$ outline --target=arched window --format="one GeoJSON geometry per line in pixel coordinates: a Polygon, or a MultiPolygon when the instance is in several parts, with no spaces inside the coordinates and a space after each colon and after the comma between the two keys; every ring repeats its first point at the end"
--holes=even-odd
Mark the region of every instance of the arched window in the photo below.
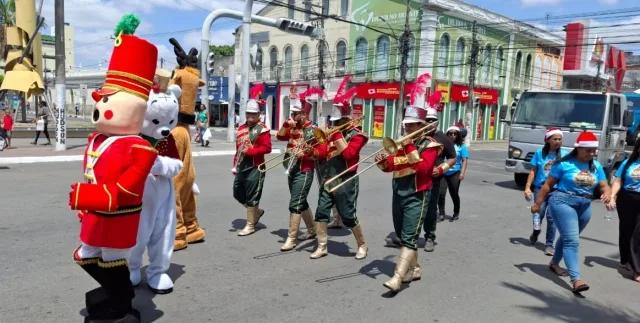
{"type": "Polygon", "coordinates": [[[256,74],[256,80],[258,81],[262,81],[263,71],[263,52],[260,46],[257,50],[256,57],[256,68],[255,66],[256,74]]]}
{"type": "Polygon", "coordinates": [[[504,51],[502,46],[497,49],[497,51],[494,66],[494,73],[493,77],[495,86],[500,84],[502,80],[501,76],[504,76],[503,66],[504,58],[504,51]]]}
{"type": "Polygon", "coordinates": [[[284,77],[287,81],[292,79],[292,75],[293,51],[291,46],[287,46],[285,49],[285,53],[284,72],[284,77]]]}
{"type": "Polygon", "coordinates": [[[491,79],[491,75],[492,53],[492,48],[491,44],[487,44],[485,48],[485,49],[482,61],[482,69],[483,79],[485,83],[490,83],[491,79]]]}
{"type": "Polygon", "coordinates": [[[360,77],[364,77],[366,73],[367,68],[368,48],[368,44],[365,38],[361,38],[356,41],[355,56],[355,71],[356,76],[360,77]]]}
{"type": "Polygon", "coordinates": [[[518,87],[520,84],[521,75],[522,63],[522,52],[518,51],[516,58],[514,74],[515,87],[518,87]]]}
{"type": "Polygon", "coordinates": [[[278,51],[276,47],[272,47],[269,52],[270,58],[270,80],[275,80],[277,77],[278,56],[278,51]]]}
{"type": "Polygon", "coordinates": [[[550,85],[551,87],[556,88],[560,88],[561,86],[561,76],[559,72],[559,65],[557,60],[554,60],[552,66],[552,71],[550,77],[551,80],[553,80],[550,85]]]}
{"type": "Polygon", "coordinates": [[[544,64],[544,68],[542,72],[542,88],[545,89],[549,89],[550,87],[550,80],[551,66],[551,62],[549,57],[547,57],[544,64]]]}
{"type": "Polygon", "coordinates": [[[541,78],[543,65],[542,58],[538,55],[537,55],[535,60],[533,78],[532,83],[532,87],[535,89],[539,89],[541,85],[541,78]]]}
{"type": "Polygon", "coordinates": [[[346,57],[346,54],[347,46],[345,41],[339,41],[336,45],[336,66],[339,68],[344,68],[346,63],[345,61],[346,57]]]}
{"type": "Polygon", "coordinates": [[[384,35],[379,37],[376,43],[375,67],[375,71],[374,75],[378,78],[384,78],[388,76],[389,64],[389,53],[390,49],[389,47],[390,41],[388,36],[384,35]]]}
{"type": "Polygon", "coordinates": [[[309,48],[306,44],[301,47],[301,69],[300,73],[302,74],[302,78],[308,76],[309,68],[309,48]]]}
{"type": "Polygon", "coordinates": [[[464,77],[464,61],[465,57],[466,45],[464,38],[460,37],[457,41],[454,61],[454,77],[458,80],[462,80],[464,77]]]}
{"type": "Polygon", "coordinates": [[[443,78],[448,78],[449,74],[449,68],[448,64],[449,52],[450,40],[449,35],[445,34],[440,37],[438,56],[438,77],[443,78]]]}
{"type": "Polygon", "coordinates": [[[530,85],[532,81],[531,77],[532,63],[532,58],[531,54],[528,54],[526,61],[525,67],[524,84],[525,88],[530,88],[530,85]]]}

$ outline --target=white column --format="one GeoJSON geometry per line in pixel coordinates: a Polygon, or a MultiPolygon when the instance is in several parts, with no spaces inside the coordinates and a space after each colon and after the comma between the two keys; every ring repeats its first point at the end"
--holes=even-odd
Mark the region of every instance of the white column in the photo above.
{"type": "MultiPolygon", "coordinates": [[[[511,91],[513,80],[513,70],[512,66],[514,59],[515,54],[518,50],[514,48],[515,42],[515,34],[513,31],[510,35],[508,48],[509,48],[506,65],[505,74],[504,90],[505,94],[503,100],[502,105],[509,105],[510,99],[508,95],[511,91]]],[[[499,131],[500,137],[496,139],[504,139],[505,135],[504,123],[500,122],[500,127],[499,131]]],[[[498,116],[496,116],[496,120],[500,119],[498,114],[498,116]]],[[[499,107],[500,111],[502,108],[500,105],[499,107]]],[[[506,113],[509,113],[508,109],[506,113]]]]}
{"type": "MultiPolygon", "coordinates": [[[[423,9],[421,25],[419,48],[418,61],[419,66],[417,75],[428,73],[433,76],[434,74],[434,69],[432,66],[436,65],[435,58],[436,36],[438,21],[438,12],[435,7],[426,5],[423,9]]],[[[423,104],[423,100],[418,100],[423,104]]]]}

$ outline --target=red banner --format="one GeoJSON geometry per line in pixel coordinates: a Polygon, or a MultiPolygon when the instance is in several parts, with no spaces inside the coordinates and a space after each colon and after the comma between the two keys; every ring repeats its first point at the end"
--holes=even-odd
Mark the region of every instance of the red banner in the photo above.
{"type": "MultiPolygon", "coordinates": [[[[396,100],[399,98],[400,88],[400,83],[363,83],[357,85],[356,96],[357,98],[366,99],[383,99],[396,100]]],[[[413,86],[413,83],[405,83],[405,93],[409,94],[413,86]]]]}
{"type": "Polygon", "coordinates": [[[383,137],[384,133],[384,123],[385,107],[383,106],[374,106],[373,128],[373,137],[383,137]]]}
{"type": "Polygon", "coordinates": [[[353,107],[352,114],[352,118],[355,119],[356,119],[362,116],[363,114],[363,105],[361,104],[354,104],[353,107]]]}
{"type": "MultiPolygon", "coordinates": [[[[498,104],[499,96],[499,90],[475,87],[474,90],[474,96],[480,98],[480,103],[483,104],[495,105],[498,104]]],[[[467,102],[469,97],[469,87],[465,85],[451,84],[450,97],[451,101],[462,102],[467,102]]]]}

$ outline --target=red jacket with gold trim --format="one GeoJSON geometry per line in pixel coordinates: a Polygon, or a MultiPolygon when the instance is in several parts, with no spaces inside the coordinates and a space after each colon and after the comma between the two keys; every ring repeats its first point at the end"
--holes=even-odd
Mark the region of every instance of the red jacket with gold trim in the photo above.
{"type": "MultiPolygon", "coordinates": [[[[311,121],[309,121],[302,126],[290,127],[286,121],[277,133],[276,138],[281,141],[288,141],[286,150],[290,151],[297,147],[299,143],[304,142],[309,145],[313,145],[316,141],[312,140],[315,127],[311,121]]],[[[300,171],[304,172],[315,169],[315,161],[311,155],[304,155],[301,159],[300,171]]]]}
{"type": "Polygon", "coordinates": [[[76,183],[71,186],[70,199],[69,203],[72,210],[79,210],[79,216],[81,220],[80,238],[83,243],[96,247],[123,249],[134,247],[137,241],[137,234],[145,184],[147,178],[158,154],[147,141],[138,136],[129,136],[115,140],[101,153],[97,152],[101,144],[108,140],[108,136],[98,133],[94,133],[89,136],[89,144],[86,149],[84,159],[85,183],[76,183]]]}
{"type": "Polygon", "coordinates": [[[259,122],[250,127],[248,127],[246,123],[240,126],[237,131],[236,144],[236,154],[235,152],[233,163],[239,171],[247,170],[241,165],[235,165],[238,159],[239,151],[243,145],[247,145],[249,147],[241,163],[249,167],[256,167],[265,161],[265,155],[271,153],[272,149],[271,136],[269,128],[263,122],[259,122]],[[253,160],[253,163],[248,164],[248,160],[253,160]]]}
{"type": "Polygon", "coordinates": [[[413,143],[405,145],[400,149],[396,155],[390,155],[384,160],[378,163],[378,167],[385,172],[393,172],[394,191],[401,195],[424,191],[432,188],[432,174],[436,158],[443,148],[443,146],[430,137],[423,137],[418,139],[413,143]]]}
{"type": "Polygon", "coordinates": [[[367,136],[362,132],[360,127],[352,126],[341,132],[337,132],[331,135],[327,142],[318,146],[313,152],[312,158],[319,160],[325,159],[330,160],[339,156],[346,162],[346,169],[353,171],[357,171],[358,167],[354,166],[359,162],[361,149],[365,146],[368,141],[367,136]]]}

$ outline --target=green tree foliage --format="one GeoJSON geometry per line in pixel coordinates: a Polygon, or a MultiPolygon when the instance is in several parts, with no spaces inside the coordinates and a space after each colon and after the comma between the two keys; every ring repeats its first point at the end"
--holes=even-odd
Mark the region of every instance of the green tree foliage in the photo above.
{"type": "Polygon", "coordinates": [[[214,53],[215,56],[234,56],[234,47],[229,45],[221,45],[219,46],[214,45],[210,46],[210,52],[214,53]]]}

